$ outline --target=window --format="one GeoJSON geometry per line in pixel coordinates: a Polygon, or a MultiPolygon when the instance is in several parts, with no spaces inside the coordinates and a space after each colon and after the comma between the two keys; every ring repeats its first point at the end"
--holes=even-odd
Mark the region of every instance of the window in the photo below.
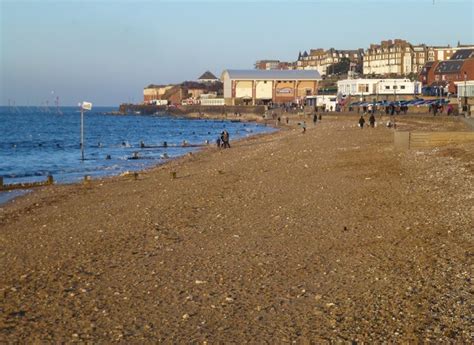
{"type": "Polygon", "coordinates": [[[390,89],[390,87],[391,86],[387,85],[385,87],[386,90],[390,89]]]}
{"type": "Polygon", "coordinates": [[[405,86],[403,85],[399,88],[404,89],[405,89],[405,86]]]}
{"type": "Polygon", "coordinates": [[[394,90],[398,88],[397,87],[395,84],[393,87],[394,90]]]}

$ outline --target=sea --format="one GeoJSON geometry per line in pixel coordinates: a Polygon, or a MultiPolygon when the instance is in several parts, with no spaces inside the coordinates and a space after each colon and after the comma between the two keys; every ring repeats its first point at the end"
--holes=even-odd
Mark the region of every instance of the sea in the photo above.
{"type": "MultiPolygon", "coordinates": [[[[227,120],[193,119],[178,117],[164,113],[153,115],[115,115],[118,109],[113,107],[96,107],[84,113],[84,161],[81,152],[81,115],[79,107],[19,107],[5,106],[0,108],[0,171],[4,184],[46,181],[48,175],[52,175],[56,183],[72,183],[80,181],[87,175],[93,178],[117,175],[129,171],[137,171],[158,165],[196,150],[207,144],[214,145],[221,132],[225,129],[229,132],[231,141],[257,134],[275,131],[272,127],[250,122],[234,122],[227,120]]],[[[0,192],[0,204],[25,192],[23,190],[13,192],[0,192]]]]}

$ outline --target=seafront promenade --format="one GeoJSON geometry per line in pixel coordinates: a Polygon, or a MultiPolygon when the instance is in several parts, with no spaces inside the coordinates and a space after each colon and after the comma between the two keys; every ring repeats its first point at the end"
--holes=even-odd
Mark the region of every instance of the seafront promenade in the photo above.
{"type": "MultiPolygon", "coordinates": [[[[468,143],[432,149],[397,151],[393,144],[393,131],[383,126],[361,130],[352,116],[325,117],[303,134],[297,126],[268,135],[258,135],[232,144],[232,149],[222,150],[212,147],[139,174],[138,179],[126,176],[91,181],[85,184],[48,186],[0,208],[1,298],[0,339],[4,342],[43,342],[204,343],[371,342],[470,342],[473,330],[470,314],[474,203],[472,194],[474,179],[474,144],[468,143]]],[[[398,118],[399,129],[466,130],[462,122],[398,118]]]]}

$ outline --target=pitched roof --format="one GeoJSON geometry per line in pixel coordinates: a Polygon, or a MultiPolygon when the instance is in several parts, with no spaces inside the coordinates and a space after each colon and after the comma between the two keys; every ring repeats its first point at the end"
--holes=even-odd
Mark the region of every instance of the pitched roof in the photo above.
{"type": "Polygon", "coordinates": [[[321,78],[320,73],[316,70],[249,70],[236,70],[231,69],[222,71],[221,79],[223,79],[226,73],[230,79],[251,80],[320,80],[321,78]]]}
{"type": "Polygon", "coordinates": [[[199,77],[198,80],[209,79],[213,79],[217,80],[218,78],[213,74],[209,71],[207,71],[199,77]]]}
{"type": "Polygon", "coordinates": [[[435,74],[458,73],[461,71],[462,66],[464,62],[463,60],[447,60],[445,61],[441,61],[435,70],[435,74]]]}
{"type": "Polygon", "coordinates": [[[462,60],[474,57],[474,49],[461,49],[457,51],[452,55],[450,60],[462,60]]]}

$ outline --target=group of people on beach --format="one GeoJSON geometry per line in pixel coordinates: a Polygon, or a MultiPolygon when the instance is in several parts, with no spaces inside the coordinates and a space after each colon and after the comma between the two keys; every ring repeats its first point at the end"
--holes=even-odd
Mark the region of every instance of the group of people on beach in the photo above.
{"type": "Polygon", "coordinates": [[[220,135],[221,136],[217,138],[216,143],[217,147],[220,148],[230,148],[229,135],[228,131],[227,130],[223,130],[220,135]]]}
{"type": "MultiPolygon", "coordinates": [[[[369,121],[370,127],[374,128],[375,126],[376,120],[374,114],[372,113],[369,118],[369,121]]],[[[362,114],[358,122],[361,129],[363,129],[366,121],[363,115],[362,114]]]]}
{"type": "MultiPolygon", "coordinates": [[[[391,116],[389,121],[386,124],[387,127],[396,129],[396,124],[395,117],[393,116],[391,116]]],[[[376,120],[374,114],[372,113],[369,118],[369,124],[371,128],[377,127],[376,126],[376,120]]],[[[366,121],[363,115],[359,118],[358,125],[361,129],[363,129],[366,122],[366,121]]]]}

